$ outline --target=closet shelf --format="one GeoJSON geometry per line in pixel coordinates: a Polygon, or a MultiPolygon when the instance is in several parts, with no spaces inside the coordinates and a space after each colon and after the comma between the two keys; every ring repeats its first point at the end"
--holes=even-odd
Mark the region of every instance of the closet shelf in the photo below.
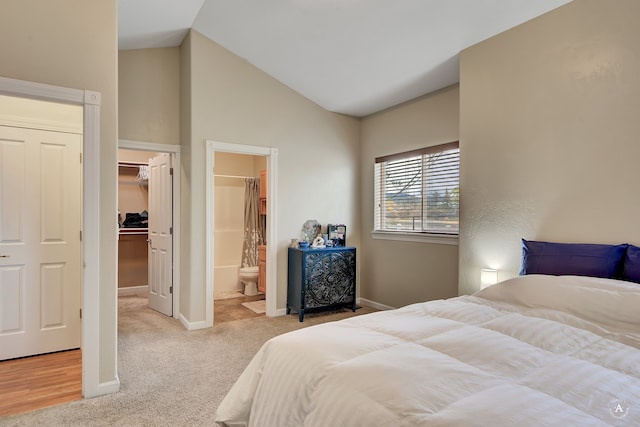
{"type": "Polygon", "coordinates": [[[127,167],[138,168],[141,166],[148,166],[148,163],[142,162],[135,162],[119,161],[118,164],[119,167],[127,167]]]}
{"type": "Polygon", "coordinates": [[[119,228],[119,234],[133,235],[136,234],[144,235],[148,234],[148,229],[146,228],[133,228],[121,227],[123,228],[119,228]]]}

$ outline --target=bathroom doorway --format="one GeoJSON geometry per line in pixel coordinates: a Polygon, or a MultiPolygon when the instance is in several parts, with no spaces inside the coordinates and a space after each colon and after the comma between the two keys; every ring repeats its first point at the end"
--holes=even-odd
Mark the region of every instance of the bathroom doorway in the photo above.
{"type": "Polygon", "coordinates": [[[211,321],[220,322],[264,315],[275,316],[275,293],[272,288],[276,277],[272,254],[275,229],[274,214],[276,149],[207,141],[207,266],[207,295],[210,299],[211,321]],[[260,243],[248,244],[251,250],[257,249],[254,259],[249,264],[245,258],[248,248],[245,242],[245,221],[244,217],[246,186],[246,180],[260,182],[261,186],[259,205],[260,209],[259,217],[264,226],[264,237],[260,243]],[[249,272],[245,267],[258,264],[254,272],[249,272]]]}
{"type": "Polygon", "coordinates": [[[218,323],[264,315],[266,311],[265,290],[265,279],[266,253],[267,238],[266,231],[266,187],[267,183],[266,164],[267,160],[266,156],[223,152],[218,152],[214,159],[214,221],[213,225],[214,245],[214,312],[218,323]]]}

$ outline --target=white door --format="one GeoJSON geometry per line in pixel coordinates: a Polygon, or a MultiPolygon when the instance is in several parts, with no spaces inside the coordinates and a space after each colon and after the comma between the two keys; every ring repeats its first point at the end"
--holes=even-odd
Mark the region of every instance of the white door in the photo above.
{"type": "Polygon", "coordinates": [[[81,322],[80,318],[81,298],[81,158],[82,136],[75,134],[0,126],[0,360],[75,348],[79,348],[81,343],[81,322]]]}
{"type": "Polygon", "coordinates": [[[173,316],[172,258],[172,183],[171,158],[169,154],[163,153],[149,160],[149,177],[148,186],[149,194],[148,243],[149,251],[149,272],[148,276],[149,284],[149,307],[168,316],[173,316]]]}

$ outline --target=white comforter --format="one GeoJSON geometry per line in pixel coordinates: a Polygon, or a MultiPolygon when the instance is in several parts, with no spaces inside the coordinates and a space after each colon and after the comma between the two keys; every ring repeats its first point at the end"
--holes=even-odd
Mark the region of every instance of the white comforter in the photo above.
{"type": "Polygon", "coordinates": [[[379,312],[315,326],[279,336],[265,343],[218,408],[216,422],[227,426],[245,425],[262,427],[307,426],[594,426],[608,425],[640,426],[640,285],[620,281],[569,276],[563,277],[533,275],[515,278],[487,288],[473,295],[411,305],[397,310],[379,312]]]}

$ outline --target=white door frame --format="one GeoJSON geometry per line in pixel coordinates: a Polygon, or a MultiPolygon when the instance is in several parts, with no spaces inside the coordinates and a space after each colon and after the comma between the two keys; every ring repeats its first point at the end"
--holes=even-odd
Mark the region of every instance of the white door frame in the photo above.
{"type": "Polygon", "coordinates": [[[206,183],[205,187],[206,215],[206,325],[213,326],[213,306],[214,268],[213,262],[214,254],[214,159],[215,151],[241,154],[263,156],[267,156],[267,195],[267,235],[266,266],[267,270],[266,279],[266,316],[277,316],[277,297],[276,293],[277,279],[277,267],[276,263],[277,245],[276,213],[277,199],[277,148],[245,145],[206,140],[206,183]]]}
{"type": "Polygon", "coordinates": [[[123,149],[164,153],[169,153],[172,158],[172,167],[174,168],[173,181],[173,199],[172,203],[173,227],[173,293],[172,297],[173,301],[173,318],[179,319],[180,295],[180,199],[181,172],[180,167],[181,163],[180,156],[180,145],[164,144],[148,142],[119,139],[118,144],[118,149],[123,149]]]}
{"type": "MultiPolygon", "coordinates": [[[[90,397],[119,391],[119,378],[101,383],[99,374],[100,350],[100,336],[99,332],[100,318],[100,220],[100,163],[99,159],[100,139],[100,114],[101,94],[95,91],[67,88],[0,77],[0,93],[11,96],[36,99],[65,104],[79,105],[83,107],[83,152],[82,233],[83,237],[82,248],[83,263],[82,280],[82,306],[83,310],[82,339],[82,388],[84,397],[90,397]]],[[[117,372],[117,334],[114,338],[113,372],[117,372]]],[[[103,355],[108,359],[109,355],[103,355]]]]}

